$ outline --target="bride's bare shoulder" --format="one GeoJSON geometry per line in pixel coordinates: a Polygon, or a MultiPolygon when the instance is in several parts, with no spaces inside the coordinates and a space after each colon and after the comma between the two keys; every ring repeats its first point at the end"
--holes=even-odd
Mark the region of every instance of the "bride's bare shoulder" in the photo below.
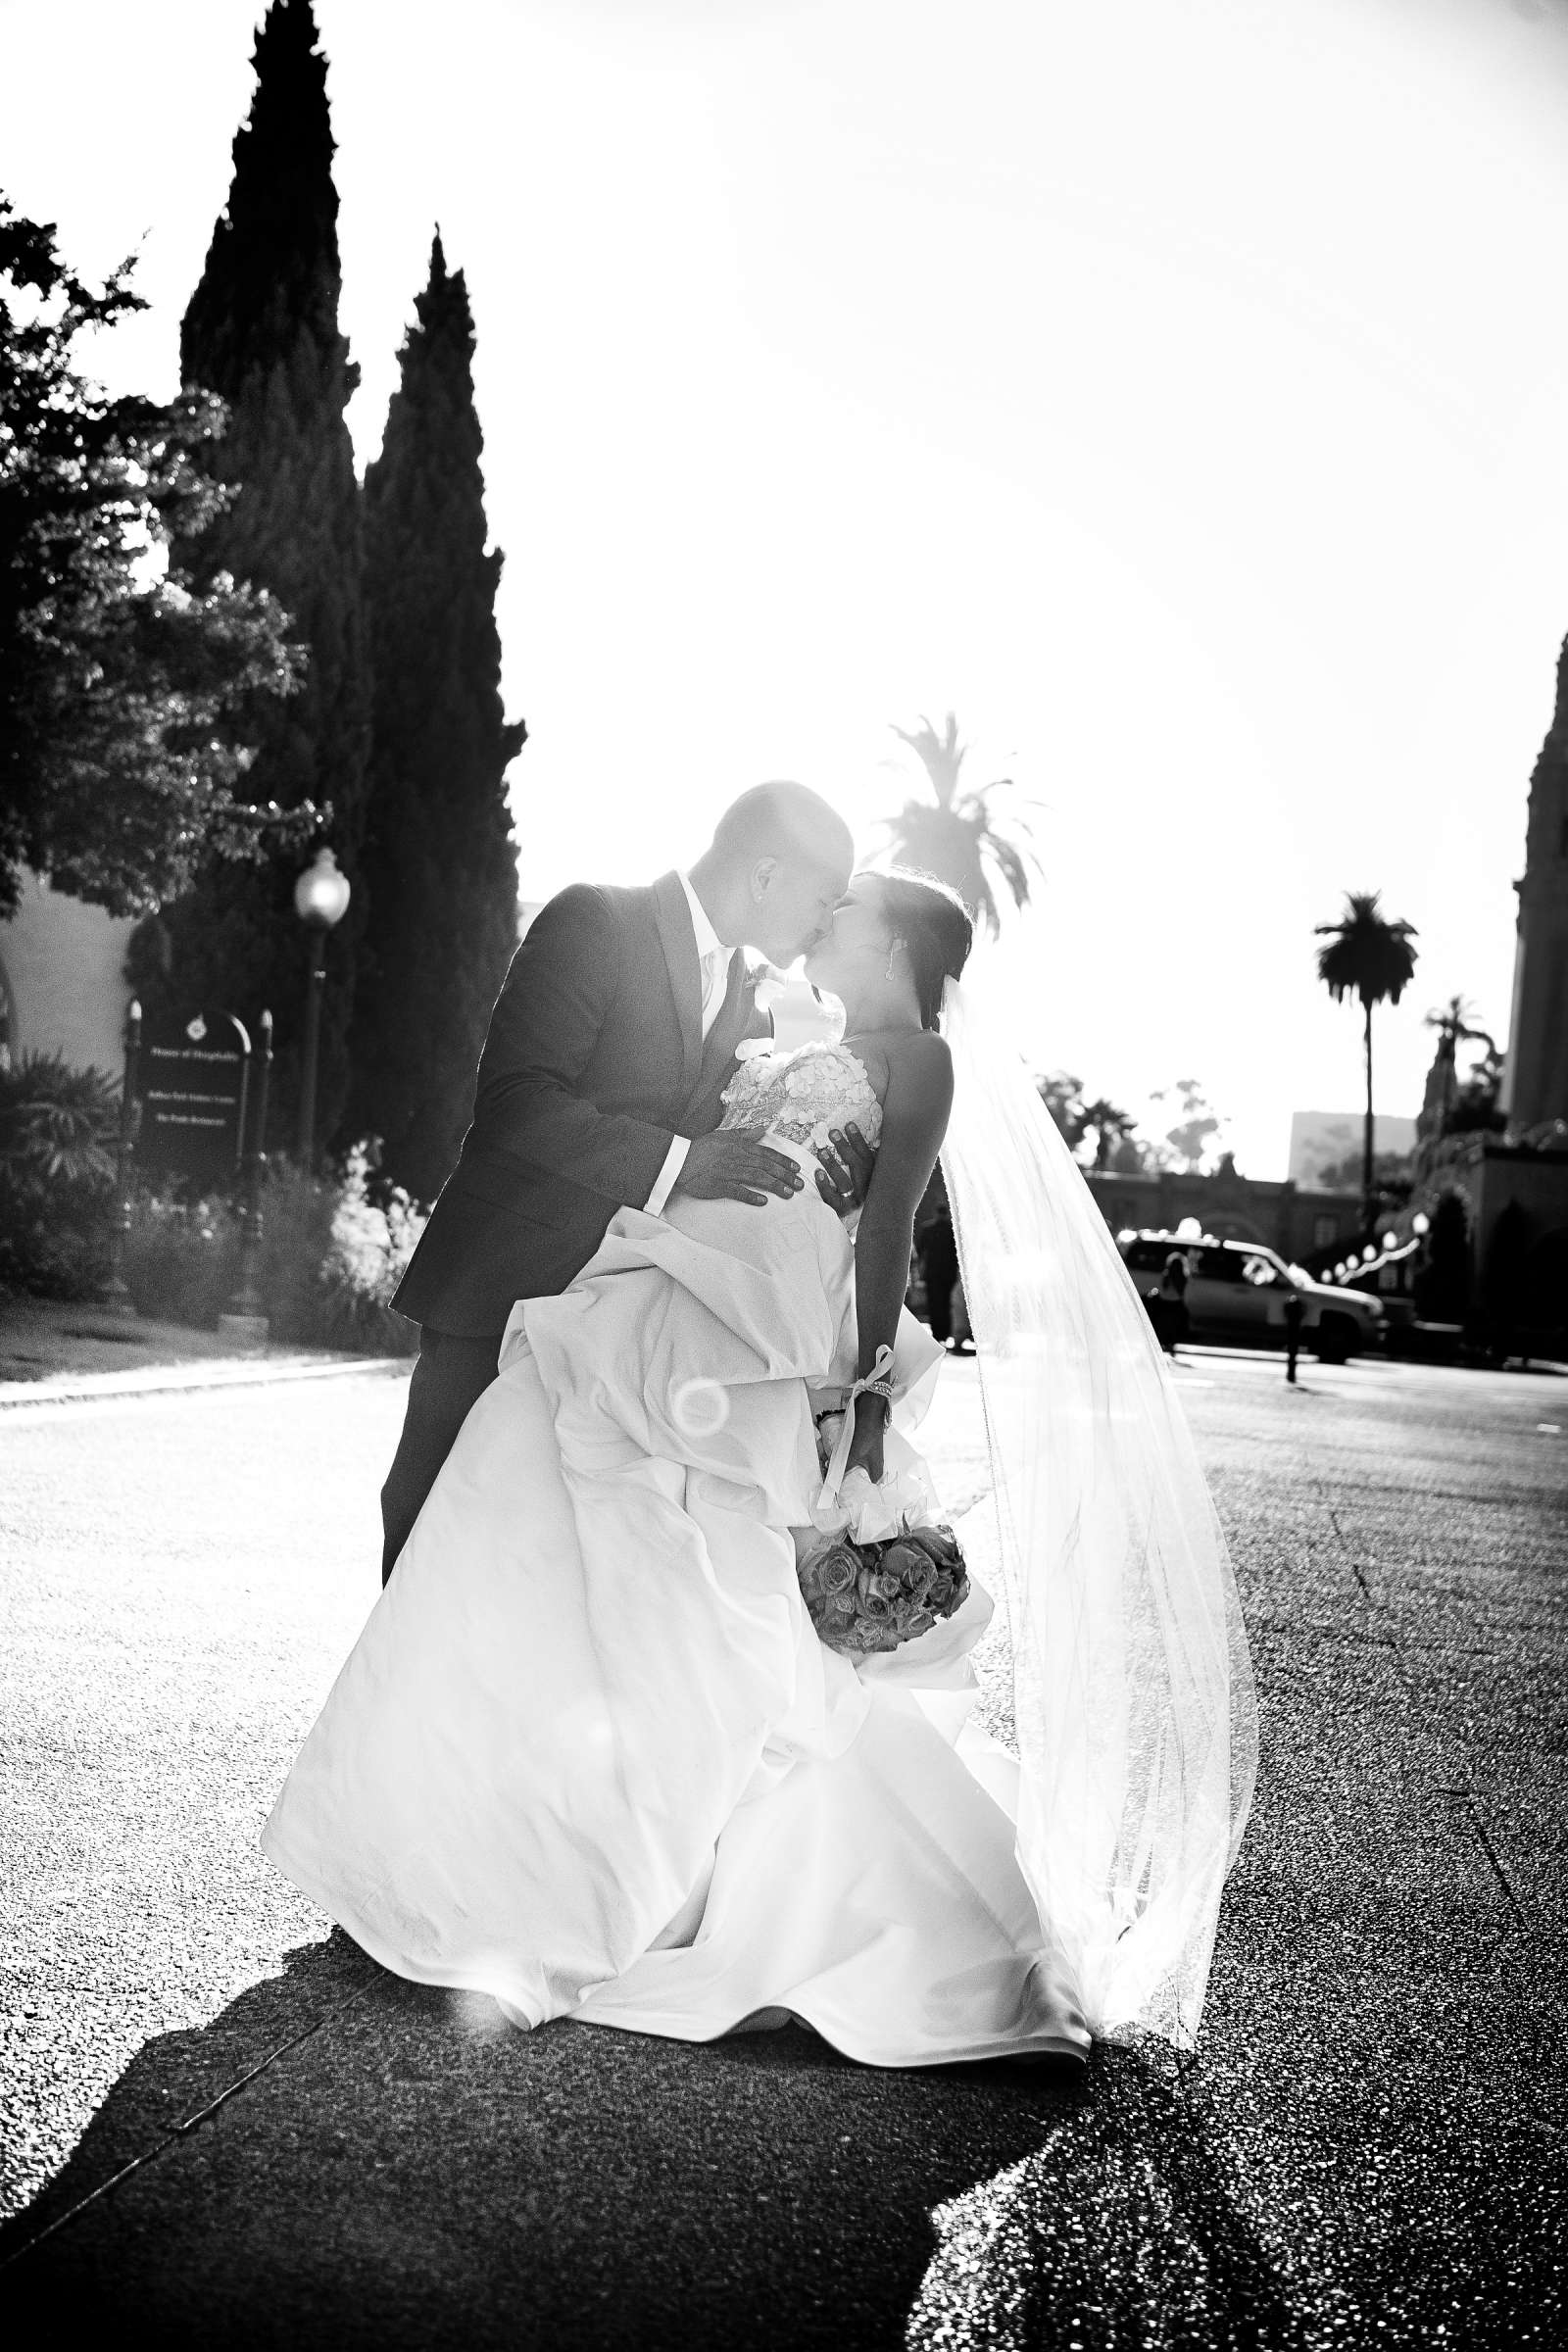
{"type": "Polygon", "coordinates": [[[937,1031],[921,1030],[889,1036],[884,1045],[888,1076],[888,1094],[906,1107],[945,1110],[953,1094],[953,1070],[951,1050],[937,1031]]]}
{"type": "Polygon", "coordinates": [[[940,1082],[943,1076],[952,1076],[952,1051],[939,1031],[918,1030],[890,1034],[883,1045],[891,1071],[907,1072],[911,1081],[940,1082]]]}

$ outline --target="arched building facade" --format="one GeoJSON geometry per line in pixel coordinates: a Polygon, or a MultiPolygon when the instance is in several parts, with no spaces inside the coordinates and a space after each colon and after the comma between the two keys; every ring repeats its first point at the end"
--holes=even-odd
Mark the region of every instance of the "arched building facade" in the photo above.
{"type": "MultiPolygon", "coordinates": [[[[1518,884],[1518,921],[1510,1023],[1497,1104],[1506,1123],[1501,1133],[1450,1131],[1446,1112],[1451,1094],[1441,1042],[1418,1129],[1416,1187],[1400,1227],[1422,1214],[1429,1237],[1446,1236],[1444,1263],[1426,1268],[1438,1317],[1474,1324],[1496,1346],[1558,1352],[1568,1348],[1568,647],[1566,640],[1558,662],[1553,716],[1530,781],[1524,872],[1518,884]],[[1464,1248],[1453,1247],[1462,1225],[1464,1248]]],[[[1427,1240],[1427,1256],[1436,1259],[1435,1240],[1427,1240]]]]}

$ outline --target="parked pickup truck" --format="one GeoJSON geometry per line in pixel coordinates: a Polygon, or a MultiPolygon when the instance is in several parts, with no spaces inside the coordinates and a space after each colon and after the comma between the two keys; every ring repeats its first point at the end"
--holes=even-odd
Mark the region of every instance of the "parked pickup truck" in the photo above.
{"type": "Polygon", "coordinates": [[[1282,1345],[1286,1337],[1285,1300],[1293,1292],[1302,1303],[1301,1340],[1326,1363],[1344,1363],[1351,1354],[1382,1348],[1386,1318],[1378,1298],[1321,1284],[1292,1270],[1274,1250],[1262,1245],[1213,1239],[1180,1240],[1172,1234],[1145,1231],[1118,1235],[1118,1246],[1137,1288],[1146,1298],[1158,1292],[1160,1277],[1173,1250],[1186,1260],[1189,1276],[1185,1297],[1192,1339],[1254,1345],[1282,1345]]]}

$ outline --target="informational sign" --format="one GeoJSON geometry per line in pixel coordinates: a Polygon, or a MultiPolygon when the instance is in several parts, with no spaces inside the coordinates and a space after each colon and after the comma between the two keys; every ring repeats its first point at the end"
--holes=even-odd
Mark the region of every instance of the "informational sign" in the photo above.
{"type": "Polygon", "coordinates": [[[251,1049],[249,1036],[238,1019],[227,1013],[198,1012],[186,1019],[149,1019],[143,1026],[139,1067],[140,1121],[135,1157],[142,1168],[213,1183],[232,1178],[239,1170],[244,1145],[251,1049]]]}

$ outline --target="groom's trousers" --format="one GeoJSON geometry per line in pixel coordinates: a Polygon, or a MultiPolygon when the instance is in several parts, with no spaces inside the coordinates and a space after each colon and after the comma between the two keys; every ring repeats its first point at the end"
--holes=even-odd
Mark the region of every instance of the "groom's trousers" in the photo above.
{"type": "Polygon", "coordinates": [[[421,1327],[419,1351],[411,1381],[403,1431],[381,1496],[384,1537],[382,1574],[385,1585],[409,1537],[424,1501],[473,1403],[496,1377],[501,1336],[475,1338],[446,1333],[427,1325],[421,1327]]]}

